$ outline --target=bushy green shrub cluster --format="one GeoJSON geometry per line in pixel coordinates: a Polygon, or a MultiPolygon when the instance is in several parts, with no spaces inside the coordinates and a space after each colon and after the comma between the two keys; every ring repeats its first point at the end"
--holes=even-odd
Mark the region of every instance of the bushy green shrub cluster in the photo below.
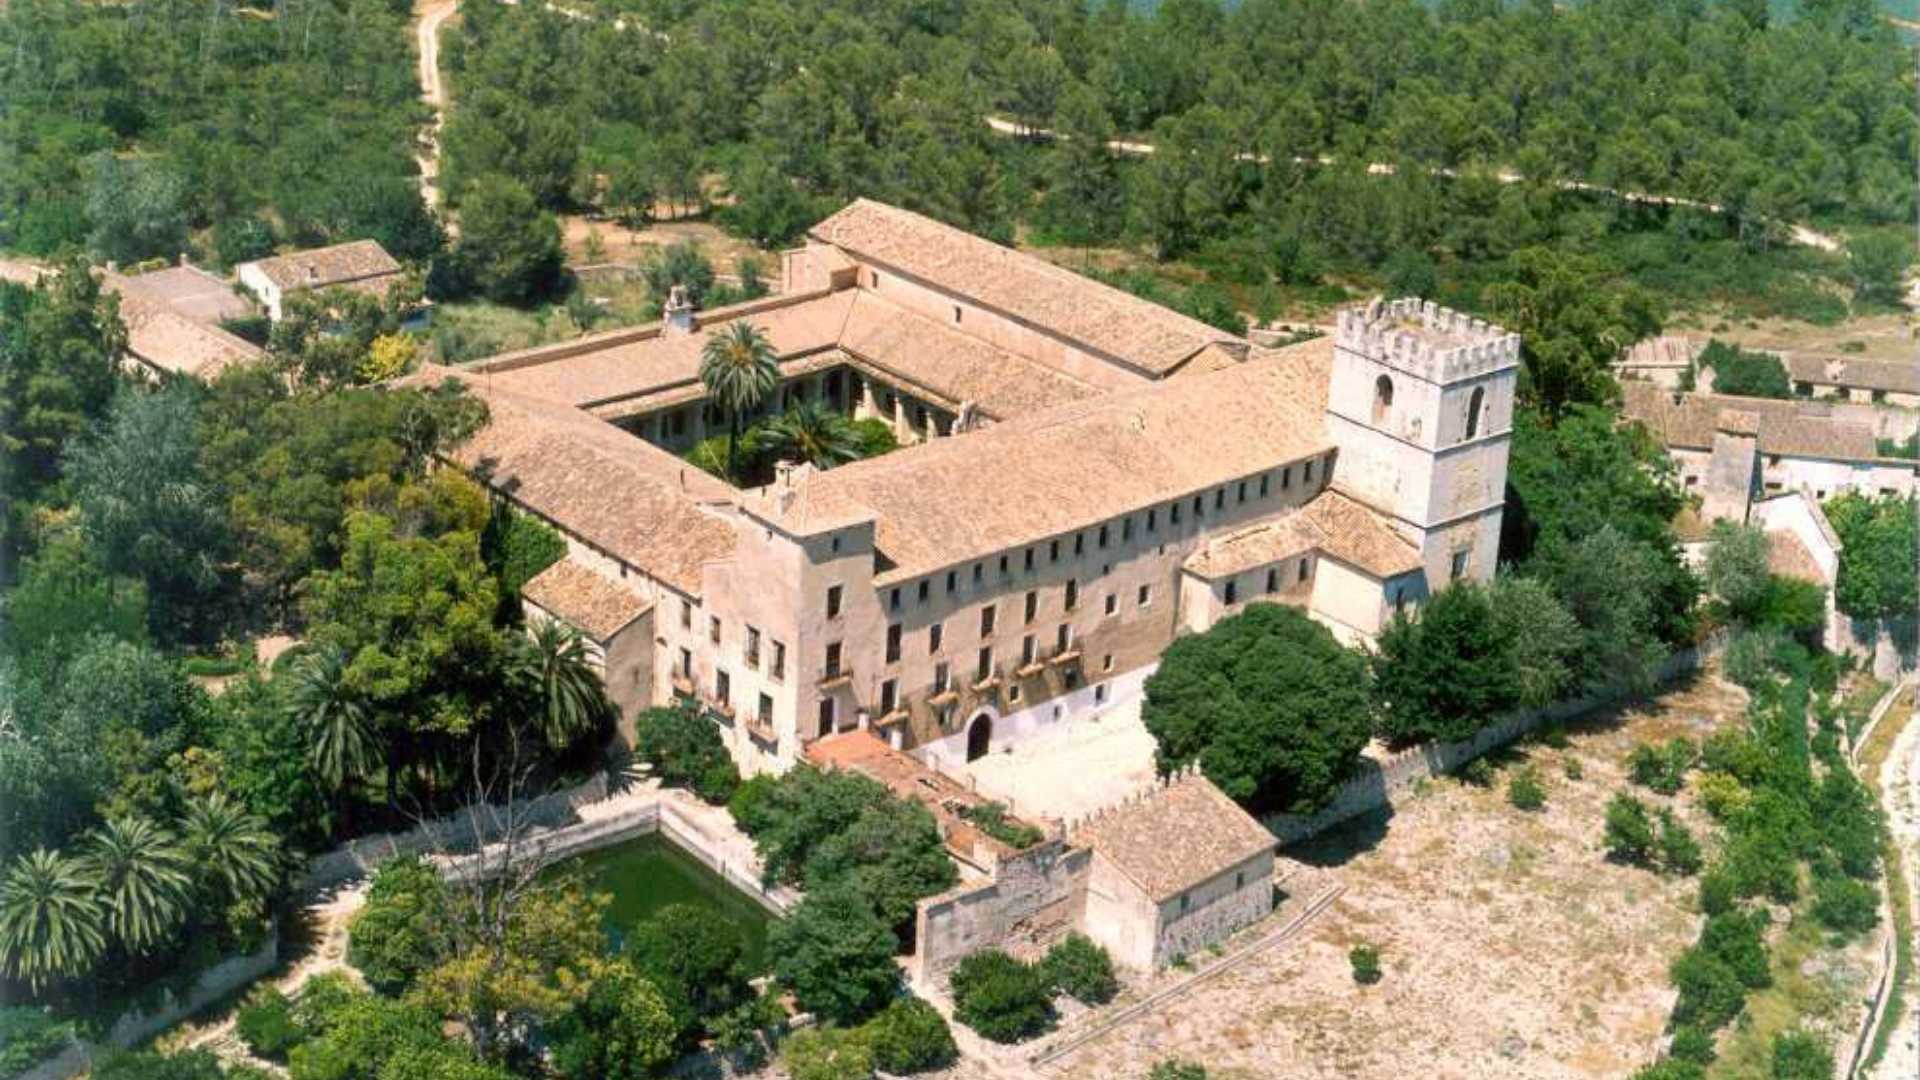
{"type": "Polygon", "coordinates": [[[1036,826],[1010,818],[1004,805],[998,802],[988,802],[964,808],[960,813],[963,818],[977,826],[989,836],[1018,850],[1030,847],[1037,843],[1044,837],[1044,833],[1036,826]]]}
{"type": "Polygon", "coordinates": [[[738,769],[721,739],[716,722],[692,702],[683,702],[641,710],[634,718],[633,744],[635,756],[650,765],[663,784],[690,788],[704,800],[717,805],[729,801],[740,781],[738,769]]]}
{"type": "Polygon", "coordinates": [[[1547,798],[1545,785],[1537,768],[1530,764],[1517,768],[1509,778],[1507,796],[1509,803],[1518,809],[1530,811],[1543,809],[1547,798]]]}
{"type": "Polygon", "coordinates": [[[1361,985],[1371,985],[1379,982],[1383,976],[1383,970],[1378,949],[1370,944],[1362,943],[1350,948],[1349,959],[1354,981],[1361,985]]]}
{"type": "Polygon", "coordinates": [[[1021,1041],[1051,1029],[1057,1018],[1051,1001],[1055,989],[1047,971],[1040,965],[1024,963],[997,949],[984,949],[965,956],[955,968],[950,978],[956,1018],[987,1038],[997,1042],[1008,1043],[1021,1041]]]}
{"type": "Polygon", "coordinates": [[[1633,782],[1662,794],[1672,794],[1678,792],[1684,784],[1686,775],[1697,759],[1697,752],[1693,742],[1682,737],[1676,737],[1663,747],[1657,747],[1647,744],[1638,744],[1629,755],[1627,764],[1629,775],[1633,782]]]}
{"type": "Polygon", "coordinates": [[[292,1001],[277,988],[268,984],[255,987],[235,1014],[235,1030],[255,1055],[271,1060],[283,1061],[287,1051],[305,1037],[301,1027],[295,1022],[292,1001]]]}
{"type": "Polygon", "coordinates": [[[1055,989],[1089,1005],[1104,1004],[1118,994],[1119,984],[1109,952],[1084,935],[1076,932],[1068,935],[1049,949],[1041,961],[1041,966],[1055,989]]]}
{"type": "Polygon", "coordinates": [[[21,1005],[0,1007],[0,1075],[11,1076],[58,1052],[73,1035],[72,1023],[56,1019],[47,1009],[21,1005]]]}

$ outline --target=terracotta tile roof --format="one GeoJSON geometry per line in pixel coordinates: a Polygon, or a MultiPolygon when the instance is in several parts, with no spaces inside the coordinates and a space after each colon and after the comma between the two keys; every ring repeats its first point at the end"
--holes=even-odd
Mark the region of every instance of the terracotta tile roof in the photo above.
{"type": "Polygon", "coordinates": [[[1384,517],[1336,489],[1321,493],[1300,508],[1256,522],[1231,532],[1215,536],[1187,558],[1183,568],[1205,579],[1215,580],[1316,550],[1382,579],[1422,569],[1419,550],[1400,535],[1384,517]]]}
{"type": "Polygon", "coordinates": [[[191,265],[181,265],[133,276],[129,280],[149,296],[166,303],[178,312],[203,323],[216,325],[223,320],[252,314],[253,308],[226,280],[191,265]]]}
{"type": "MultiPolygon", "coordinates": [[[[894,749],[866,728],[832,735],[812,741],[803,750],[808,761],[827,769],[843,768],[866,776],[888,787],[896,796],[923,804],[933,815],[945,843],[972,858],[982,846],[1000,856],[1015,850],[983,833],[962,816],[962,810],[984,805],[990,801],[949,775],[931,768],[911,755],[894,749]]],[[[1020,819],[1008,817],[1009,823],[1020,824],[1020,819]]]]}
{"type": "Polygon", "coordinates": [[[731,489],[702,471],[580,410],[490,386],[487,379],[438,368],[421,373],[414,381],[457,378],[489,407],[489,420],[479,433],[449,454],[456,464],[577,536],[685,593],[700,595],[702,566],[731,555],[735,544],[734,524],[700,504],[727,502],[731,489]]]}
{"type": "Polygon", "coordinates": [[[210,379],[229,366],[256,360],[266,355],[259,347],[215,326],[204,324],[174,309],[171,305],[147,292],[138,282],[115,272],[102,271],[102,286],[120,297],[120,316],[128,331],[128,351],[147,364],[164,371],[210,379]]]}
{"type": "Polygon", "coordinates": [[[1785,529],[1766,533],[1769,542],[1768,553],[1768,564],[1770,573],[1826,586],[1831,584],[1806,546],[1794,532],[1785,529]]]}
{"type": "Polygon", "coordinates": [[[877,518],[877,547],[891,566],[875,578],[879,584],[902,580],[1077,529],[1331,450],[1320,409],[1299,402],[1300,364],[1283,354],[1275,354],[1231,368],[1075,402],[969,433],[807,476],[784,507],[770,499],[755,500],[755,511],[797,534],[867,515],[877,518]]]}
{"type": "Polygon", "coordinates": [[[398,275],[401,266],[378,242],[368,239],[290,253],[258,260],[253,264],[275,285],[284,291],[335,286],[376,278],[398,275]]]}
{"type": "Polygon", "coordinates": [[[1198,772],[1183,775],[1141,797],[1115,807],[1081,825],[1072,836],[1074,844],[1090,847],[1143,889],[1156,902],[1166,900],[1277,846],[1274,836],[1198,772]]]}
{"type": "Polygon", "coordinates": [[[718,327],[742,317],[765,332],[779,357],[791,358],[833,347],[855,299],[852,290],[777,304],[740,305],[701,313],[701,327],[690,334],[663,333],[659,323],[589,335],[570,342],[507,353],[466,369],[485,373],[494,385],[511,391],[583,407],[610,404],[631,396],[683,386],[697,386],[702,348],[718,327]]]}
{"type": "Polygon", "coordinates": [[[1792,380],[1797,382],[1913,394],[1920,394],[1920,365],[1910,361],[1898,361],[1801,355],[1785,355],[1784,359],[1792,380]]]}
{"type": "Polygon", "coordinates": [[[1100,392],[1083,382],[1047,366],[1023,358],[930,319],[906,311],[869,292],[859,291],[839,338],[841,348],[893,374],[936,393],[955,404],[973,402],[994,419],[1005,419],[1054,405],[1094,396],[1100,392]]]}
{"type": "Polygon", "coordinates": [[[647,611],[651,606],[647,600],[628,588],[566,558],[562,558],[522,586],[523,598],[575,627],[602,645],[647,611]]]}
{"type": "Polygon", "coordinates": [[[1667,446],[1699,450],[1709,450],[1723,409],[1757,414],[1759,450],[1763,454],[1866,462],[1877,459],[1877,445],[1871,425],[1834,419],[1824,403],[1669,391],[1648,382],[1623,382],[1623,415],[1640,422],[1667,446]]]}
{"type": "Polygon", "coordinates": [[[1245,349],[1243,340],[1203,323],[1035,258],[917,214],[862,198],[810,229],[813,238],[846,250],[862,260],[896,270],[1155,375],[1166,375],[1214,341],[1245,349]]]}

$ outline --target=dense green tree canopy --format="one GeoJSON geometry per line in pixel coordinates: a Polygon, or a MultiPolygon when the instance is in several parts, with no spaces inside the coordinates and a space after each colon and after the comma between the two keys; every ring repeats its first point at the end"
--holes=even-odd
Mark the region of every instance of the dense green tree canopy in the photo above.
{"type": "Polygon", "coordinates": [[[1333,796],[1370,738],[1370,699],[1366,663],[1360,655],[1340,645],[1325,628],[1294,607],[1256,603],[1203,633],[1178,637],[1164,653],[1158,670],[1148,679],[1142,719],[1157,742],[1156,762],[1163,773],[1196,762],[1223,791],[1258,812],[1311,812],[1333,796]]]}
{"type": "Polygon", "coordinates": [[[1841,542],[1839,570],[1835,586],[1835,602],[1841,611],[1857,618],[1912,615],[1916,604],[1916,577],[1915,510],[1910,501],[1894,496],[1871,497],[1847,492],[1827,502],[1823,508],[1841,542]]]}

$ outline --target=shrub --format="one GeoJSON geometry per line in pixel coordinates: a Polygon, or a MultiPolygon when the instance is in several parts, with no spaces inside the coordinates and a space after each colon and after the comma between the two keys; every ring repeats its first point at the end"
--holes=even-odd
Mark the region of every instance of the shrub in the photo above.
{"type": "Polygon", "coordinates": [[[1652,823],[1645,805],[1631,796],[1622,793],[1615,795],[1608,805],[1605,818],[1604,842],[1609,858],[1622,862],[1641,864],[1646,862],[1653,848],[1655,839],[1652,823]]]}
{"type": "Polygon", "coordinates": [[[1630,777],[1633,782],[1662,794],[1672,794],[1680,790],[1684,783],[1685,773],[1694,764],[1696,753],[1693,744],[1684,738],[1676,738],[1660,749],[1645,743],[1636,745],[1627,762],[1630,777]]]}
{"type": "Polygon", "coordinates": [[[1662,809],[1660,816],[1660,827],[1658,845],[1661,868],[1668,873],[1683,876],[1689,876],[1700,871],[1703,860],[1700,846],[1691,833],[1675,816],[1671,811],[1662,809]]]}
{"type": "Polygon", "coordinates": [[[0,1006],[0,1075],[12,1076],[58,1052],[73,1034],[73,1025],[56,1019],[46,1009],[30,1006],[0,1006]]]}
{"type": "Polygon", "coordinates": [[[1699,904],[1702,913],[1710,916],[1731,910],[1736,899],[1735,883],[1731,875],[1721,868],[1717,868],[1702,876],[1700,881],[1699,904]]]}
{"type": "Polygon", "coordinates": [[[890,1074],[903,1075],[942,1069],[957,1061],[958,1051],[947,1022],[933,1006],[918,997],[904,996],[896,999],[863,1027],[872,1051],[874,1065],[890,1074]]]}
{"type": "Polygon", "coordinates": [[[1568,779],[1577,781],[1584,778],[1584,768],[1580,759],[1572,757],[1566,757],[1563,763],[1563,772],[1568,779]]]}
{"type": "Polygon", "coordinates": [[[1746,787],[1737,779],[1728,773],[1714,771],[1703,774],[1698,785],[1698,792],[1701,804],[1716,821],[1727,823],[1750,804],[1751,797],[1746,787]]]}
{"type": "Polygon", "coordinates": [[[376,872],[364,906],[350,922],[348,960],[365,975],[372,988],[389,996],[404,993],[418,976],[438,963],[449,947],[444,921],[446,904],[445,885],[437,872],[421,858],[412,856],[390,860],[376,872]]]}
{"type": "Polygon", "coordinates": [[[1746,992],[1739,979],[1724,963],[1695,945],[1682,953],[1670,967],[1670,977],[1679,994],[1671,1016],[1676,1026],[1695,1026],[1704,1031],[1716,1030],[1734,1018],[1742,1010],[1746,992]]]}
{"type": "Polygon", "coordinates": [[[1801,1030],[1793,1030],[1776,1034],[1773,1039],[1769,1074],[1772,1080],[1829,1080],[1834,1074],[1834,1060],[1828,1047],[1814,1035],[1801,1030]]]}
{"type": "Polygon", "coordinates": [[[1041,964],[1052,985],[1057,989],[1086,1004],[1097,1005],[1107,1003],[1117,994],[1119,986],[1108,951],[1084,935],[1073,932],[1049,949],[1041,964]]]}
{"type": "Polygon", "coordinates": [[[891,927],[874,912],[872,905],[852,884],[836,883],[823,888],[810,888],[793,912],[770,928],[769,947],[778,980],[792,991],[801,1008],[850,1024],[865,1018],[889,1001],[897,990],[900,972],[892,957],[898,941],[891,927]]]}
{"type": "Polygon", "coordinates": [[[1705,1073],[1701,1066],[1693,1062],[1675,1058],[1668,1058],[1644,1067],[1633,1074],[1632,1080],[1703,1080],[1705,1073]]]}
{"type": "Polygon", "coordinates": [[[1380,981],[1383,976],[1379,953],[1375,946],[1363,943],[1355,946],[1348,952],[1353,977],[1356,983],[1362,985],[1371,985],[1380,981]]]}
{"type": "Polygon", "coordinates": [[[1002,1043],[1017,1042],[1049,1030],[1053,1024],[1052,989],[1048,975],[1037,966],[1023,963],[997,949],[984,949],[966,956],[955,968],[950,979],[956,1018],[987,1038],[1002,1043]]]}
{"type": "Polygon", "coordinates": [[[219,1060],[211,1051],[202,1049],[173,1054],[162,1054],[157,1052],[117,1053],[94,1065],[90,1074],[93,1080],[223,1080],[219,1060]]]}
{"type": "Polygon", "coordinates": [[[1148,1075],[1148,1080],[1207,1080],[1207,1070],[1198,1063],[1177,1059],[1165,1059],[1154,1064],[1148,1075]]]}
{"type": "Polygon", "coordinates": [[[781,1049],[782,1061],[792,1080],[863,1080],[873,1075],[875,1060],[873,1048],[862,1030],[827,1026],[797,1031],[785,1041],[781,1049]]]}
{"type": "Polygon", "coordinates": [[[239,1036],[257,1056],[282,1062],[291,1047],[304,1039],[304,1034],[294,1020],[292,1001],[277,988],[269,985],[259,985],[251,992],[235,1015],[235,1027],[239,1036]]]}
{"type": "Polygon", "coordinates": [[[1515,771],[1509,781],[1507,795],[1509,803],[1519,809],[1529,811],[1541,809],[1546,804],[1546,791],[1537,769],[1530,764],[1515,771]]]}
{"type": "Polygon", "coordinates": [[[1469,761],[1459,770],[1458,775],[1462,781],[1477,787],[1490,787],[1494,779],[1494,770],[1491,763],[1482,756],[1469,761]]]}
{"type": "Polygon", "coordinates": [[[726,1013],[754,996],[743,961],[744,944],[736,927],[724,916],[710,908],[687,904],[668,904],[630,929],[623,944],[624,954],[635,970],[661,990],[682,1034],[695,1033],[698,1023],[726,1013]]]}
{"type": "Polygon", "coordinates": [[[1844,935],[1862,934],[1873,929],[1879,921],[1878,896],[1874,889],[1866,884],[1843,876],[1830,875],[1818,877],[1815,883],[1812,914],[1821,925],[1844,935]]]}
{"type": "Polygon", "coordinates": [[[1747,989],[1762,989],[1772,984],[1766,947],[1763,936],[1768,920],[1763,912],[1730,911],[1708,918],[1696,947],[1722,964],[1747,989]]]}
{"type": "Polygon", "coordinates": [[[1032,846],[1044,838],[1044,833],[1035,826],[1010,819],[1004,805],[998,802],[988,802],[964,808],[960,813],[963,818],[977,826],[989,836],[1015,849],[1024,849],[1032,846]]]}
{"type": "Polygon", "coordinates": [[[634,719],[634,754],[649,764],[663,784],[690,788],[706,802],[717,804],[729,802],[740,782],[737,770],[721,739],[717,725],[694,705],[683,703],[644,709],[634,719]]]}
{"type": "Polygon", "coordinates": [[[1715,1056],[1713,1037],[1697,1027],[1688,1025],[1677,1028],[1673,1033],[1668,1052],[1674,1058],[1704,1066],[1711,1063],[1715,1056]]]}

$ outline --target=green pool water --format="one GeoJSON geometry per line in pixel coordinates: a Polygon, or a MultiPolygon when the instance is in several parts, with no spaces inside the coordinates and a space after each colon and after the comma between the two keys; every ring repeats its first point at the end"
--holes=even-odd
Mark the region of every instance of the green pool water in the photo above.
{"type": "Polygon", "coordinates": [[[606,913],[606,928],[616,948],[625,930],[669,904],[689,903],[720,913],[737,928],[745,945],[747,964],[757,971],[766,963],[766,935],[771,916],[764,908],[685,852],[657,835],[646,835],[583,855],[564,865],[584,870],[590,887],[610,893],[613,899],[606,913]]]}

